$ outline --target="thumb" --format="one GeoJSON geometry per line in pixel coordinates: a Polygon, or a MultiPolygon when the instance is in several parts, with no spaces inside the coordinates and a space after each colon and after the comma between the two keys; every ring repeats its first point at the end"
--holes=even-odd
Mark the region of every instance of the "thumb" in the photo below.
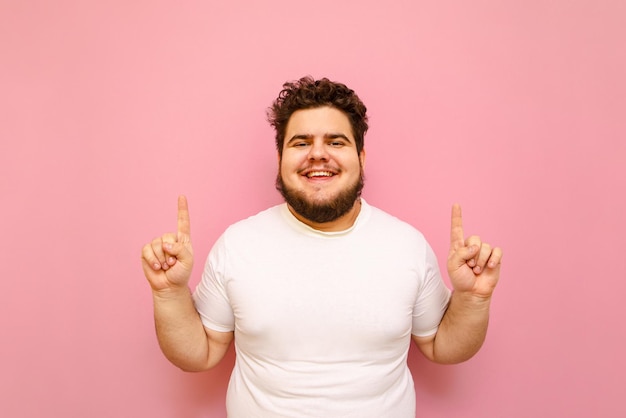
{"type": "Polygon", "coordinates": [[[461,246],[451,250],[450,255],[448,261],[449,267],[453,267],[457,268],[463,266],[468,261],[475,257],[478,250],[478,246],[474,245],[468,246],[461,246]]]}
{"type": "Polygon", "coordinates": [[[177,259],[177,261],[189,266],[193,265],[193,253],[190,247],[181,242],[164,242],[163,247],[164,251],[177,259]]]}

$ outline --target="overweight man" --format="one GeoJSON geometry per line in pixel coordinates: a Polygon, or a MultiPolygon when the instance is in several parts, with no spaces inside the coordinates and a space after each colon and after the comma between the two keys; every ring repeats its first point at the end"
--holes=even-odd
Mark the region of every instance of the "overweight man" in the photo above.
{"type": "Polygon", "coordinates": [[[446,266],[452,289],[446,287],[441,277],[436,257],[423,235],[412,226],[372,206],[361,197],[365,159],[364,138],[368,128],[366,108],[354,91],[341,83],[307,77],[286,84],[268,111],[268,118],[276,133],[278,168],[276,187],[286,201],[230,226],[215,243],[206,260],[200,283],[192,292],[188,285],[195,259],[190,238],[190,217],[186,197],[178,199],[178,227],[176,233],[167,233],[145,245],[142,252],[143,271],[152,289],[156,330],[160,347],[171,363],[186,371],[205,371],[220,363],[232,342],[237,355],[227,391],[226,407],[230,418],[300,417],[413,418],[416,412],[415,391],[407,360],[411,340],[425,357],[436,363],[457,363],[469,359],[481,348],[487,329],[491,297],[499,278],[502,251],[484,242],[477,236],[464,237],[460,206],[453,205],[451,215],[450,247],[446,266]]]}

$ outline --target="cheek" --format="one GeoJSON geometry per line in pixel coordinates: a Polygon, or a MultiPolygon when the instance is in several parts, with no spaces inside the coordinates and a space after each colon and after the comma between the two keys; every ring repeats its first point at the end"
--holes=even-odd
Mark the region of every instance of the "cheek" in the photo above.
{"type": "Polygon", "coordinates": [[[279,163],[278,171],[281,176],[283,179],[287,179],[291,176],[297,171],[297,166],[293,164],[295,163],[289,158],[285,158],[284,154],[283,157],[279,163]]]}
{"type": "Polygon", "coordinates": [[[353,158],[348,162],[346,163],[349,168],[350,166],[351,171],[355,171],[360,172],[363,168],[363,162],[364,161],[359,158],[353,158]]]}
{"type": "Polygon", "coordinates": [[[306,161],[306,157],[303,153],[287,152],[283,152],[282,157],[279,162],[279,170],[285,173],[289,171],[296,170],[302,166],[306,161]]]}

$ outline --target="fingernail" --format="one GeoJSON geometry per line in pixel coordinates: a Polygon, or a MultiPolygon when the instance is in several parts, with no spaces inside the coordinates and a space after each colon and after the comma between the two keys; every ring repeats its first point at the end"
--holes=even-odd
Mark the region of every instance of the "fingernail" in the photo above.
{"type": "Polygon", "coordinates": [[[173,265],[175,263],[175,259],[172,257],[171,256],[168,260],[168,264],[173,265]]]}
{"type": "Polygon", "coordinates": [[[170,243],[165,243],[164,246],[166,250],[171,250],[172,248],[172,244],[170,243]]]}
{"type": "Polygon", "coordinates": [[[155,264],[154,262],[153,267],[155,270],[159,270],[161,268],[160,264],[156,263],[155,264]]]}
{"type": "Polygon", "coordinates": [[[476,266],[475,268],[474,266],[474,271],[477,275],[478,274],[482,271],[481,270],[480,266],[476,266]]]}
{"type": "Polygon", "coordinates": [[[166,263],[163,263],[162,267],[165,271],[166,270],[169,268],[169,265],[166,263]]]}

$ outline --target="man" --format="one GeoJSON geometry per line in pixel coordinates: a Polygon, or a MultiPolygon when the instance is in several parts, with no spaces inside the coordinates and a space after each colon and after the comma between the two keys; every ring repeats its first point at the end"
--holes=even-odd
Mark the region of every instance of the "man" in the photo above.
{"type": "Polygon", "coordinates": [[[269,121],[275,129],[279,164],[276,186],[286,202],[230,226],[215,244],[208,257],[201,281],[193,294],[187,287],[193,264],[188,207],[185,197],[178,198],[178,233],[163,235],[143,247],[142,265],[153,292],[156,329],[161,349],[171,362],[186,371],[208,370],[221,360],[234,338],[237,358],[228,388],[227,407],[229,417],[377,417],[406,418],[415,416],[415,392],[406,360],[411,339],[428,359],[440,363],[457,363],[471,358],[479,349],[485,339],[491,297],[499,277],[502,251],[483,242],[476,236],[465,239],[459,205],[452,208],[451,245],[446,267],[454,290],[448,290],[441,279],[435,255],[422,235],[411,226],[371,206],[361,198],[365,158],[364,137],[368,127],[366,109],[355,93],[343,84],[306,77],[285,85],[269,112],[269,121]]]}

